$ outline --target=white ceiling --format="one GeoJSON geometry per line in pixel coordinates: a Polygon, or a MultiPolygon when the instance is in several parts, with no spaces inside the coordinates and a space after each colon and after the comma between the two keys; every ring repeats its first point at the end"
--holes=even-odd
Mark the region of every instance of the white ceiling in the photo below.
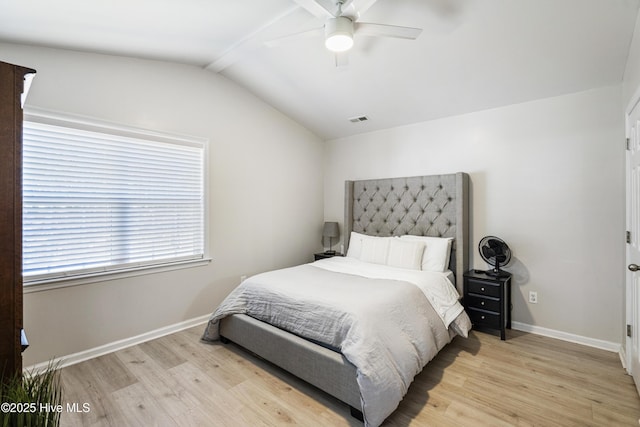
{"type": "Polygon", "coordinates": [[[372,4],[359,20],[420,28],[424,30],[416,41],[357,36],[346,68],[335,68],[333,55],[324,48],[322,36],[303,38],[268,48],[263,41],[322,26],[324,22],[297,4],[304,0],[0,0],[0,40],[193,64],[219,73],[243,86],[322,137],[329,139],[599,87],[621,83],[640,0],[377,0],[353,0],[372,4]],[[349,117],[368,115],[368,122],[350,123],[349,117]]]}

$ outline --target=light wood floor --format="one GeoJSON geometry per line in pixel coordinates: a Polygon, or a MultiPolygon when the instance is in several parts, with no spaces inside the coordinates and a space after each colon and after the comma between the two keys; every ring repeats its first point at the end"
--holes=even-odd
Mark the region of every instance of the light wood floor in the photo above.
{"type": "MultiPolygon", "coordinates": [[[[87,413],[62,412],[62,426],[273,426],[286,425],[315,426],[363,426],[350,416],[347,406],[233,345],[205,344],[199,341],[203,326],[187,330],[62,369],[65,404],[89,404],[87,413]]],[[[473,331],[469,339],[457,337],[417,376],[400,406],[383,425],[392,426],[637,426],[640,415],[640,401],[631,377],[625,374],[617,354],[516,331],[508,331],[508,341],[501,341],[495,336],[473,331]]]]}

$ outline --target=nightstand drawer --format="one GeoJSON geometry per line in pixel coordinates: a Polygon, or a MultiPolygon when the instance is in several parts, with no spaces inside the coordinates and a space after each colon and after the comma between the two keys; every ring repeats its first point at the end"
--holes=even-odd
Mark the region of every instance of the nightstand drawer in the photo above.
{"type": "Polygon", "coordinates": [[[471,320],[472,324],[486,326],[497,329],[501,327],[500,321],[500,317],[499,313],[495,313],[474,308],[469,307],[468,310],[468,314],[471,320]]]}
{"type": "Polygon", "coordinates": [[[468,285],[468,292],[480,295],[485,295],[495,297],[501,297],[501,289],[500,285],[495,284],[481,281],[473,280],[469,280],[468,285]]]}
{"type": "Polygon", "coordinates": [[[477,308],[485,310],[497,312],[499,313],[501,308],[500,299],[491,297],[479,297],[471,294],[467,294],[465,301],[465,305],[469,308],[477,308]]]}

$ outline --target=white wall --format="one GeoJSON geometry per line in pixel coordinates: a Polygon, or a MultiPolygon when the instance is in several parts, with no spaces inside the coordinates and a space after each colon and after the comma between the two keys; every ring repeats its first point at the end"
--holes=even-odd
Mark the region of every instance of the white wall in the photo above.
{"type": "Polygon", "coordinates": [[[512,249],[516,259],[509,269],[515,274],[513,292],[513,321],[618,344],[622,342],[624,274],[624,121],[621,112],[621,87],[610,87],[375,132],[327,142],[325,150],[325,218],[342,221],[344,180],[447,173],[462,171],[470,173],[472,194],[472,265],[476,268],[486,268],[477,252],[478,241],[485,235],[495,235],[504,239],[512,249]],[[527,300],[530,289],[538,292],[539,304],[529,304],[527,300]]]}
{"type": "Polygon", "coordinates": [[[640,87],[640,12],[637,18],[632,41],[630,47],[623,79],[622,88],[623,86],[623,107],[626,109],[633,96],[638,92],[636,92],[640,87]]]}
{"type": "Polygon", "coordinates": [[[57,356],[64,356],[207,314],[213,310],[238,282],[240,275],[311,261],[313,252],[319,250],[322,221],[322,141],[305,129],[225,78],[195,67],[152,61],[7,44],[0,44],[0,60],[34,68],[37,72],[26,105],[68,113],[85,115],[125,125],[204,137],[210,139],[210,234],[212,263],[207,266],[28,294],[24,298],[25,326],[31,346],[24,354],[24,365],[30,365],[57,356]]]}

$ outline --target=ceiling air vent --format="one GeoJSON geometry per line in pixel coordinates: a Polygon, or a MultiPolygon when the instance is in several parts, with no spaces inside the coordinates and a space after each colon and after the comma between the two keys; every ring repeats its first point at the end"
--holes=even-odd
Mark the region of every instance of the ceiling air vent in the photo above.
{"type": "Polygon", "coordinates": [[[368,121],[370,119],[365,115],[361,116],[359,116],[350,118],[349,121],[353,123],[356,123],[368,121]]]}

